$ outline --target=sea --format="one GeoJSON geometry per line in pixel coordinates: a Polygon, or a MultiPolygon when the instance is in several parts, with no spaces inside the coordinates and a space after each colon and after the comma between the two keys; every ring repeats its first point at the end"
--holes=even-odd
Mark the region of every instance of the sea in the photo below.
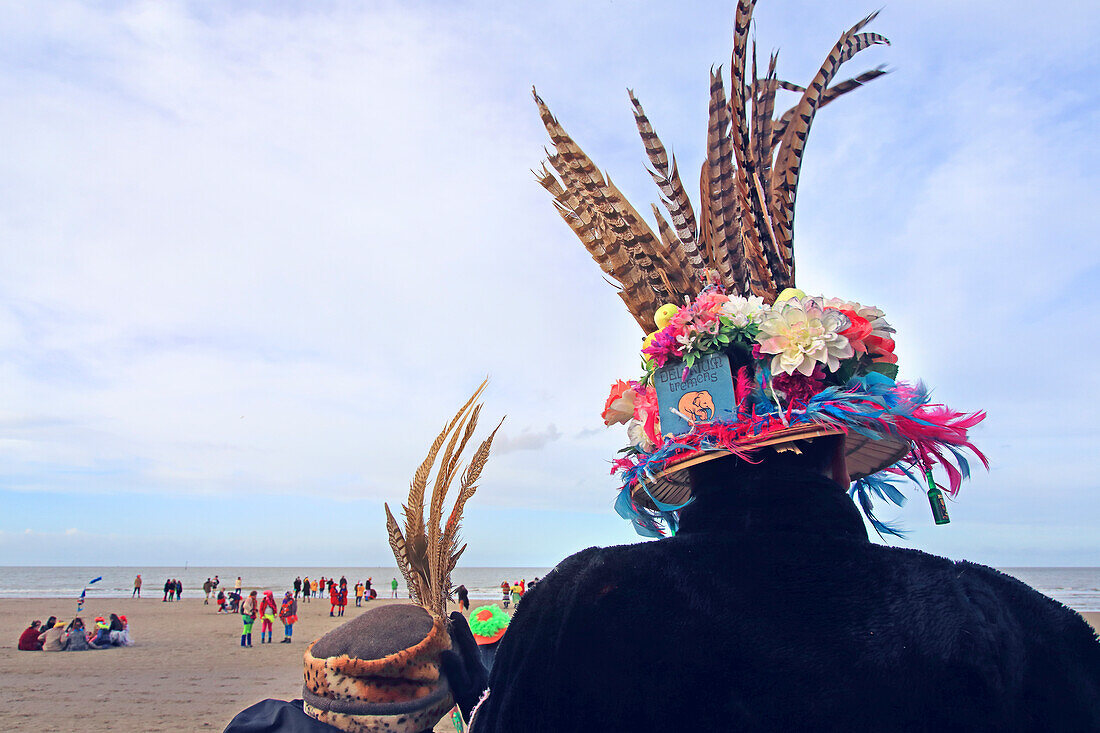
{"type": "MultiPolygon", "coordinates": [[[[183,581],[183,598],[202,596],[202,584],[208,578],[218,577],[222,588],[233,588],[237,576],[242,577],[242,588],[280,591],[290,589],[295,577],[348,579],[349,585],[371,578],[379,597],[391,597],[391,579],[399,580],[398,596],[408,598],[404,581],[395,567],[135,567],[0,566],[0,598],[77,598],[85,588],[89,597],[117,598],[131,596],[135,576],[140,573],[143,580],[142,596],[149,597],[162,595],[165,581],[171,577],[183,581]],[[103,579],[89,585],[89,581],[98,577],[103,579]]],[[[1100,611],[1100,567],[1014,567],[1001,570],[1077,611],[1100,611]]],[[[452,574],[452,585],[465,585],[473,600],[499,599],[503,580],[512,583],[525,579],[528,584],[551,571],[546,567],[459,567],[452,574]]]]}
{"type": "MultiPolygon", "coordinates": [[[[348,579],[349,586],[369,578],[379,597],[391,598],[391,581],[396,578],[399,582],[398,597],[409,598],[405,582],[396,567],[242,567],[224,566],[128,567],[0,566],[0,598],[77,598],[86,587],[88,597],[131,597],[136,574],[142,574],[142,597],[162,596],[167,579],[179,579],[183,585],[183,598],[203,596],[202,586],[207,578],[218,577],[221,589],[232,590],[239,575],[244,590],[290,590],[295,577],[348,579]],[[98,577],[103,579],[89,585],[90,580],[98,577]]],[[[466,585],[471,599],[500,599],[502,582],[514,583],[524,580],[528,583],[547,574],[551,568],[512,567],[502,568],[457,568],[452,574],[452,585],[466,585]]]]}

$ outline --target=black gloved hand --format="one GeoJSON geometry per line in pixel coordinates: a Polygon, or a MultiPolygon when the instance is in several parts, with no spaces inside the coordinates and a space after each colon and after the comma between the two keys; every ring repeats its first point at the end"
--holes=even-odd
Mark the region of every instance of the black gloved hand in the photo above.
{"type": "Polygon", "coordinates": [[[442,667],[452,690],[452,694],[464,718],[468,722],[472,711],[484,691],[488,686],[488,674],[481,662],[476,642],[464,615],[453,611],[450,615],[449,631],[453,649],[442,652],[441,657],[442,667]]]}

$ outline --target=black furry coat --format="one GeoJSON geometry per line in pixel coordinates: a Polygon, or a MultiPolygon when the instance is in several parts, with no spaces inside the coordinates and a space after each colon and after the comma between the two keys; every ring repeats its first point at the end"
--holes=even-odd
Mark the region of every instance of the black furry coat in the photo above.
{"type": "Polygon", "coordinates": [[[988,567],[870,543],[858,512],[840,486],[824,478],[791,475],[699,500],[683,511],[681,530],[675,537],[636,545],[587,549],[563,561],[522,600],[492,669],[489,696],[475,715],[472,733],[515,731],[784,731],[789,730],[922,731],[1100,730],[1100,642],[1081,616],[1010,577],[988,567]]]}

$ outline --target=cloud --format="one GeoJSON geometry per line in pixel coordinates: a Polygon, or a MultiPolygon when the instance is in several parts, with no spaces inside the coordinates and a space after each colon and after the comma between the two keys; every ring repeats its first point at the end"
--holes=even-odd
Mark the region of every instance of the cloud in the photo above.
{"type": "MultiPolygon", "coordinates": [[[[12,8],[0,33],[0,134],[8,142],[0,167],[0,489],[90,497],[290,498],[380,501],[397,498],[443,422],[489,372],[486,412],[530,428],[501,436],[476,501],[508,510],[609,512],[615,488],[608,461],[625,440],[620,429],[603,429],[598,415],[611,380],[636,375],[639,332],[530,174],[547,142],[528,94],[533,82],[569,131],[643,213],[656,200],[624,90],[632,86],[685,172],[703,160],[708,66],[728,58],[732,10],[722,3],[640,9],[636,4],[282,6],[59,2],[12,8]],[[652,53],[655,28],[670,41],[652,53]]],[[[1057,477],[1060,506],[1046,521],[1074,528],[1073,509],[1096,491],[1084,447],[1097,436],[1083,408],[1100,398],[1100,379],[1081,366],[1096,361],[1094,292],[1100,271],[1092,234],[1098,227],[1097,148],[1086,144],[1098,114],[1086,84],[1097,76],[1098,12],[1055,8],[1040,16],[1004,13],[997,4],[933,2],[888,9],[875,23],[895,44],[861,53],[846,72],[888,62],[897,71],[821,111],[810,136],[798,203],[796,246],[801,287],[880,304],[897,326],[903,374],[926,377],[950,405],[990,411],[979,437],[994,459],[995,474],[978,475],[963,499],[990,518],[989,538],[1000,532],[1007,507],[1020,511],[1044,474],[1057,477]]],[[[781,47],[779,73],[794,82],[807,81],[838,34],[868,10],[852,3],[762,3],[756,15],[761,48],[781,47]]],[[[32,507],[9,531],[40,521],[32,507]]],[[[578,547],[601,542],[602,536],[576,536],[578,547]]]]}
{"type": "Polygon", "coordinates": [[[533,451],[542,449],[548,444],[559,439],[562,434],[554,424],[550,424],[543,430],[533,431],[527,426],[517,435],[501,434],[494,442],[493,451],[500,454],[505,454],[517,451],[533,451]]]}

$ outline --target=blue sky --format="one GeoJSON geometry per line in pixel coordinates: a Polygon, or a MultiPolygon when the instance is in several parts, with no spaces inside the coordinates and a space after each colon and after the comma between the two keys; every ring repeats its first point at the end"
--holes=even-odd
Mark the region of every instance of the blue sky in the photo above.
{"type": "MultiPolygon", "coordinates": [[[[580,144],[643,211],[658,194],[647,177],[625,90],[631,87],[686,171],[703,158],[708,66],[728,63],[732,17],[730,3],[461,3],[0,3],[0,136],[0,537],[0,562],[15,564],[385,564],[382,501],[397,502],[438,426],[487,373],[486,418],[508,414],[501,443],[466,514],[467,561],[474,565],[548,565],[583,547],[637,539],[611,509],[615,488],[606,463],[625,438],[598,419],[609,383],[635,372],[636,327],[531,176],[547,143],[529,94],[532,83],[580,144]]],[[[884,63],[894,72],[821,111],[810,136],[795,226],[801,288],[880,305],[897,328],[903,378],[925,378],[948,405],[990,412],[975,437],[993,461],[951,507],[953,524],[936,528],[920,495],[900,512],[913,547],[999,565],[1100,565],[1100,483],[1092,467],[1100,380],[1096,287],[1100,282],[1097,79],[1100,12],[1089,4],[924,2],[887,6],[872,28],[893,41],[847,63],[845,77],[884,63]]],[[[778,47],[780,76],[804,84],[839,34],[875,7],[858,3],[762,0],[755,17],[760,54],[778,47]]]]}

